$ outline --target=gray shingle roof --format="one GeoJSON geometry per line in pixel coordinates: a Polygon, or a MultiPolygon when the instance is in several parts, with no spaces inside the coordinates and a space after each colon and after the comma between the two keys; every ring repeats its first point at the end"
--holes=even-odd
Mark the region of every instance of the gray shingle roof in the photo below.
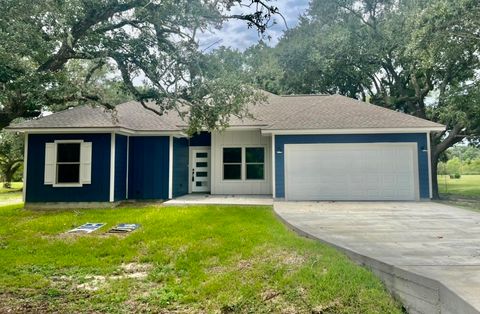
{"type": "MultiPolygon", "coordinates": [[[[160,115],[152,111],[146,109],[138,102],[132,101],[117,105],[115,110],[106,110],[104,107],[80,106],[61,111],[41,118],[25,121],[21,123],[9,126],[9,129],[17,129],[72,128],[123,128],[136,131],[178,131],[182,129],[178,126],[182,121],[178,114],[173,111],[160,115]]],[[[153,104],[147,104],[153,107],[153,104]]]]}
{"type": "MultiPolygon", "coordinates": [[[[267,96],[267,101],[261,104],[249,106],[249,110],[253,117],[244,119],[232,118],[229,126],[256,126],[265,130],[297,130],[387,128],[438,128],[443,126],[433,122],[339,95],[312,95],[280,96],[265,92],[267,96]]],[[[76,128],[123,128],[135,131],[182,131],[187,123],[175,112],[171,111],[163,115],[159,115],[143,107],[140,103],[133,101],[118,105],[115,111],[108,111],[101,107],[81,106],[66,110],[44,117],[24,122],[10,126],[9,129],[76,128]]]]}

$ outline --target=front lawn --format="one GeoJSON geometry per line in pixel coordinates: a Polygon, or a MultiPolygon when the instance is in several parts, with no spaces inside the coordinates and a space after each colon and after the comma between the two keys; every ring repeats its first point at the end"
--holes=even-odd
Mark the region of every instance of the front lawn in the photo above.
{"type": "Polygon", "coordinates": [[[275,217],[270,207],[214,206],[126,208],[72,211],[40,212],[24,210],[18,204],[0,208],[0,312],[129,312],[238,313],[401,313],[401,306],[391,298],[377,278],[367,270],[355,265],[342,254],[316,241],[301,238],[285,228],[275,217]],[[108,225],[91,235],[65,235],[65,231],[86,222],[104,222],[108,225]],[[129,235],[105,235],[107,228],[121,222],[142,224],[141,228],[129,235]]]}

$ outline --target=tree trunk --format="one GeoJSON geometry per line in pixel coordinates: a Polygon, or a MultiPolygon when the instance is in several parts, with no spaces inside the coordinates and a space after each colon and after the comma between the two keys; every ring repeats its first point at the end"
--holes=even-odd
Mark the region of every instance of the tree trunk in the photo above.
{"type": "Polygon", "coordinates": [[[440,199],[440,197],[438,189],[438,179],[437,174],[439,158],[439,154],[431,154],[431,161],[430,159],[431,164],[431,168],[432,182],[431,181],[432,187],[432,198],[435,199],[440,199]]]}
{"type": "Polygon", "coordinates": [[[431,134],[431,157],[430,164],[431,162],[432,184],[432,199],[439,199],[440,197],[438,190],[438,180],[437,176],[438,164],[440,156],[443,152],[457,143],[461,142],[466,137],[459,134],[462,129],[461,125],[455,125],[452,129],[448,131],[448,135],[442,141],[442,134],[431,134]],[[435,145],[432,143],[436,143],[435,145]]]}
{"type": "Polygon", "coordinates": [[[3,187],[9,189],[11,188],[11,182],[14,174],[14,170],[13,172],[11,167],[9,170],[5,171],[4,176],[4,180],[3,187]]]}

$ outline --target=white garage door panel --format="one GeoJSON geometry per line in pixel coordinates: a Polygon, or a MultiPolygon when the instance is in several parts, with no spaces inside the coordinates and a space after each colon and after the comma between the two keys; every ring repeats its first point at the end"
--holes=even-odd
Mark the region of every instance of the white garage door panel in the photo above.
{"type": "Polygon", "coordinates": [[[289,200],[417,200],[417,182],[416,145],[409,143],[383,143],[381,144],[291,144],[285,145],[285,196],[289,200]]]}

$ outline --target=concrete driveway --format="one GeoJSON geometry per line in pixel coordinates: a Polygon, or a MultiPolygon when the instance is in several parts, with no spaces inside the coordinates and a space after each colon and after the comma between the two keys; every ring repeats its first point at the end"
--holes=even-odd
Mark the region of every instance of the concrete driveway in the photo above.
{"type": "Polygon", "coordinates": [[[480,313],[480,213],[432,202],[274,202],[274,209],[277,215],[295,230],[303,235],[315,238],[335,246],[361,264],[365,265],[382,278],[387,288],[401,300],[410,313],[480,313]]]}

